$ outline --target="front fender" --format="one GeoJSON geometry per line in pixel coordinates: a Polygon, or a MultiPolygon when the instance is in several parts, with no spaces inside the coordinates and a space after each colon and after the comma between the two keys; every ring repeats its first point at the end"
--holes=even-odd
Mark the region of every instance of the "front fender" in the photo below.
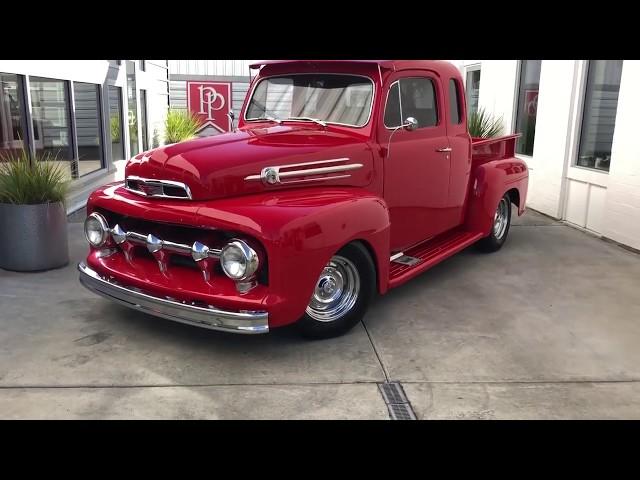
{"type": "Polygon", "coordinates": [[[279,326],[295,322],[303,315],[321,271],[335,253],[346,244],[356,240],[362,241],[369,250],[377,269],[378,290],[382,293],[386,291],[389,272],[389,217],[387,204],[379,197],[361,188],[335,188],[319,187],[240,197],[212,202],[199,209],[198,214],[200,223],[220,227],[221,218],[237,226],[261,242],[267,252],[269,275],[269,293],[264,306],[270,313],[270,326],[279,326]]]}
{"type": "Polygon", "coordinates": [[[488,162],[477,166],[474,170],[470,186],[467,214],[465,224],[467,231],[480,232],[485,236],[490,234],[494,220],[494,216],[498,203],[505,193],[514,190],[518,192],[519,204],[519,214],[524,213],[528,184],[528,169],[525,162],[516,157],[488,162]]]}

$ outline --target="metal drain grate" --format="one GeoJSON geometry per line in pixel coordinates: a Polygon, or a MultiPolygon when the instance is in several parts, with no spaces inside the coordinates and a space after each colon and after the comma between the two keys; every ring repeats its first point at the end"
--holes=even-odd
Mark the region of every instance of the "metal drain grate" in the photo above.
{"type": "Polygon", "coordinates": [[[393,420],[416,420],[416,417],[400,383],[398,382],[389,382],[387,383],[379,384],[379,388],[384,400],[387,405],[390,417],[393,420]]]}
{"type": "Polygon", "coordinates": [[[388,407],[389,413],[392,420],[416,420],[415,414],[413,412],[409,404],[389,404],[388,407]]]}

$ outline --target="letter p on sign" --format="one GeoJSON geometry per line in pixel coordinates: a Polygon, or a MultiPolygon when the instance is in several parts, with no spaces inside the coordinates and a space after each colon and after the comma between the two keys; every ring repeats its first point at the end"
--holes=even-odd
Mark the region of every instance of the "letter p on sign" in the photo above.
{"type": "Polygon", "coordinates": [[[203,128],[210,126],[223,133],[231,130],[230,120],[227,114],[232,106],[231,83],[223,82],[209,82],[187,81],[187,103],[189,112],[199,117],[203,124],[203,128]]]}

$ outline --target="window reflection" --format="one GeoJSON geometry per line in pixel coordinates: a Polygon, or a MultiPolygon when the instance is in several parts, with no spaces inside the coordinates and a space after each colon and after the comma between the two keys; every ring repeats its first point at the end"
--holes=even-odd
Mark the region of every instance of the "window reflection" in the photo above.
{"type": "Polygon", "coordinates": [[[111,143],[112,161],[124,160],[125,156],[123,135],[122,122],[122,88],[114,86],[108,86],[108,93],[109,115],[109,132],[111,143]]]}
{"type": "Polygon", "coordinates": [[[71,135],[69,115],[70,105],[65,81],[43,78],[31,77],[29,81],[32,107],[32,117],[36,154],[49,154],[55,157],[58,162],[64,162],[68,165],[65,169],[68,173],[69,179],[78,175],[74,168],[72,173],[72,164],[73,154],[70,139],[71,135]]]}
{"type": "Polygon", "coordinates": [[[126,61],[127,81],[128,116],[129,135],[130,139],[130,155],[133,157],[139,153],[138,142],[138,130],[137,107],[136,82],[135,73],[135,66],[133,61],[126,61]]]}
{"type": "Polygon", "coordinates": [[[582,122],[582,127],[577,165],[584,167],[606,171],[610,169],[612,143],[615,124],[622,67],[622,61],[614,60],[597,60],[590,61],[586,88],[582,122]]]}
{"type": "Polygon", "coordinates": [[[77,175],[81,177],[87,174],[103,168],[103,160],[100,121],[99,88],[98,85],[78,82],[73,82],[74,96],[75,118],[77,138],[78,156],[77,175]]]}
{"type": "Polygon", "coordinates": [[[24,113],[22,85],[17,75],[0,73],[0,156],[8,154],[24,148],[25,144],[25,134],[23,126],[24,122],[24,113]]]}
{"type": "Polygon", "coordinates": [[[533,155],[533,149],[535,134],[537,111],[539,86],[541,66],[541,60],[522,60],[521,66],[516,127],[516,132],[522,134],[517,143],[516,149],[517,153],[528,155],[533,155]]]}
{"type": "Polygon", "coordinates": [[[478,111],[480,80],[481,70],[478,68],[473,70],[468,70],[466,74],[466,86],[467,108],[469,115],[478,111]]]}
{"type": "Polygon", "coordinates": [[[147,152],[148,148],[148,141],[147,108],[147,99],[146,90],[140,90],[140,94],[141,98],[140,101],[141,105],[140,116],[140,123],[142,138],[142,150],[147,152]]]}

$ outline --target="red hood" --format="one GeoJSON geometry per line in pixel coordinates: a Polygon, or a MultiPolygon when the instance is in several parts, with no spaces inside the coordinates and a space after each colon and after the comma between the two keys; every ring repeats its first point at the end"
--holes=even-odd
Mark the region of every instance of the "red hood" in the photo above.
{"type": "Polygon", "coordinates": [[[259,180],[244,180],[247,176],[260,175],[262,169],[269,166],[278,166],[337,159],[345,159],[338,164],[362,164],[361,168],[349,171],[341,179],[306,182],[310,185],[348,185],[364,187],[372,181],[372,155],[365,139],[332,127],[324,128],[313,126],[286,126],[282,125],[262,128],[247,128],[231,133],[202,138],[158,148],[135,157],[126,165],[126,176],[135,176],[151,179],[177,181],[185,183],[189,186],[194,200],[204,200],[259,192],[267,190],[288,188],[284,185],[265,185],[259,180]]]}

